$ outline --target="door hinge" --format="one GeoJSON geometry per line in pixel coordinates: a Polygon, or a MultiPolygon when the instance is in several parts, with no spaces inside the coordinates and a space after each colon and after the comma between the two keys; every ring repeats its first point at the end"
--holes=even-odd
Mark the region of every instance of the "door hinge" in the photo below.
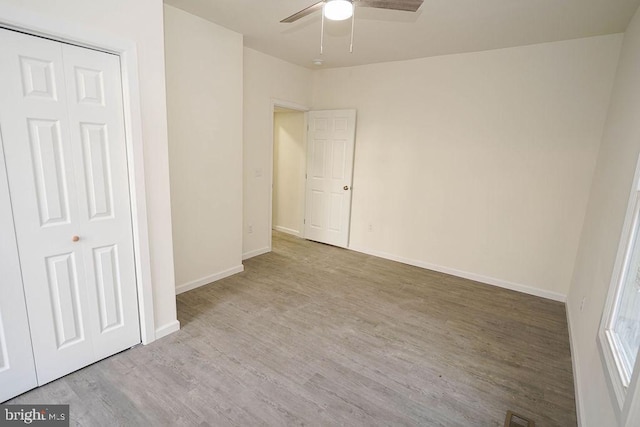
{"type": "Polygon", "coordinates": [[[303,224],[306,224],[306,219],[303,219],[303,224]]]}

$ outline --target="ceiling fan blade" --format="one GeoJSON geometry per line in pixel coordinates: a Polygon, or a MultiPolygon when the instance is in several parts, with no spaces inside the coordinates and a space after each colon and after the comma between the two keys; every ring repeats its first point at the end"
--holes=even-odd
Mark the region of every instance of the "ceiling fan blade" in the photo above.
{"type": "Polygon", "coordinates": [[[291,23],[316,11],[322,9],[323,3],[324,5],[324,0],[318,2],[280,21],[282,23],[291,23]]]}
{"type": "Polygon", "coordinates": [[[423,2],[423,0],[356,0],[355,3],[357,6],[364,7],[387,9],[405,11],[415,12],[419,9],[423,2]]]}

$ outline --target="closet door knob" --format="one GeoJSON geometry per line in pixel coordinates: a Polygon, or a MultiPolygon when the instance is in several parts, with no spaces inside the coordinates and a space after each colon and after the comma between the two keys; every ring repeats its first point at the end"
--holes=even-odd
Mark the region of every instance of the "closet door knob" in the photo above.
{"type": "Polygon", "coordinates": [[[344,191],[345,189],[345,191],[349,189],[349,187],[348,186],[344,186],[343,189],[344,191]]]}
{"type": "Polygon", "coordinates": [[[80,237],[76,235],[72,237],[72,241],[74,242],[78,242],[80,239],[80,237]]]}

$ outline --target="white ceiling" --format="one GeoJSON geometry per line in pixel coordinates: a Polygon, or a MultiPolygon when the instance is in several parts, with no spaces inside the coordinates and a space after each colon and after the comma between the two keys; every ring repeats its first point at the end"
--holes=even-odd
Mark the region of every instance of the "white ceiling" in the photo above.
{"type": "Polygon", "coordinates": [[[280,20],[316,2],[316,0],[165,0],[165,3],[179,8],[244,35],[245,46],[308,68],[319,68],[311,62],[316,58],[323,58],[323,68],[340,67],[456,53],[478,51],[623,32],[640,3],[640,0],[425,0],[417,13],[365,8],[356,8],[354,52],[349,54],[350,21],[337,22],[325,21],[324,55],[319,54],[321,17],[319,11],[292,24],[280,24],[280,20]]]}

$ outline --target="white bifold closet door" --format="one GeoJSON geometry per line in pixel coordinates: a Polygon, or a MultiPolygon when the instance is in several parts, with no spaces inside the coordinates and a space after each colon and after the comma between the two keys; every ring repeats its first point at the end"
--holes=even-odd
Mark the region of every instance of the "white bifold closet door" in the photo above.
{"type": "MultiPolygon", "coordinates": [[[[3,296],[6,288],[24,289],[37,381],[41,385],[140,342],[138,311],[120,67],[118,56],[0,29],[0,126],[22,281],[1,279],[3,296]]],[[[12,328],[23,320],[16,318],[14,322],[4,318],[4,328],[12,328]]],[[[7,345],[8,354],[14,350],[7,345]]]]}

